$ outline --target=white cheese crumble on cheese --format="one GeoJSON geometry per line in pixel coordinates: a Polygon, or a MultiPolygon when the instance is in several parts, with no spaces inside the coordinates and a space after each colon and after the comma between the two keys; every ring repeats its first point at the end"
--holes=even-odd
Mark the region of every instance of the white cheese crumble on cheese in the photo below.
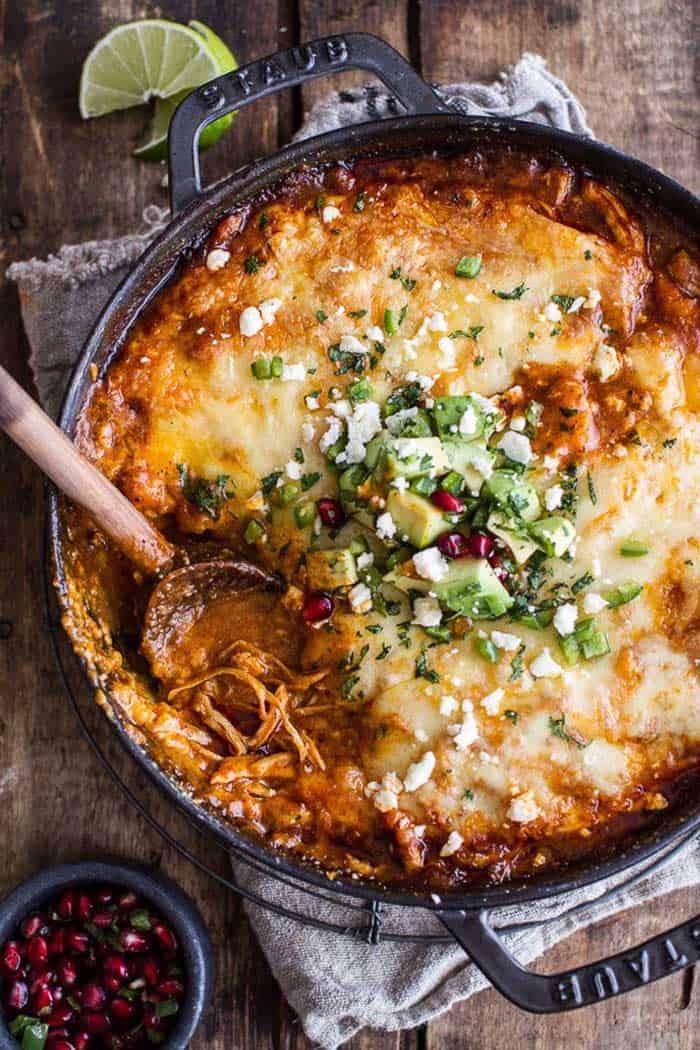
{"type": "Polygon", "coordinates": [[[261,302],[259,307],[262,318],[265,325],[271,324],[274,320],[276,314],[282,304],[282,300],[278,298],[270,298],[261,302]]]}
{"type": "Polygon", "coordinates": [[[511,419],[510,425],[510,429],[519,433],[522,433],[525,429],[527,424],[526,420],[523,416],[519,416],[511,419]]]}
{"type": "Polygon", "coordinates": [[[371,401],[367,401],[356,405],[352,413],[347,419],[348,439],[343,460],[349,464],[361,463],[365,456],[367,443],[372,440],[382,428],[380,407],[378,403],[371,401]]]}
{"type": "Polygon", "coordinates": [[[459,706],[457,701],[452,695],[444,695],[441,700],[439,709],[440,715],[447,716],[454,714],[458,710],[459,706]]]}
{"type": "Polygon", "coordinates": [[[553,618],[553,625],[560,636],[564,637],[572,634],[575,628],[578,615],[578,611],[575,603],[566,603],[558,608],[553,618]]]}
{"type": "Polygon", "coordinates": [[[557,471],[559,466],[559,461],[557,457],[553,456],[545,456],[543,459],[543,466],[545,470],[549,473],[553,473],[557,471]]]}
{"type": "Polygon", "coordinates": [[[423,743],[428,741],[428,735],[426,731],[419,727],[414,730],[414,736],[419,742],[423,743]]]}
{"type": "Polygon", "coordinates": [[[410,484],[409,480],[403,475],[398,475],[391,483],[391,487],[395,488],[402,492],[407,490],[410,484]]]}
{"type": "Polygon", "coordinates": [[[590,592],[585,595],[583,602],[583,609],[586,614],[594,615],[600,612],[608,606],[608,602],[599,594],[594,592],[590,592]]]}
{"type": "Polygon", "coordinates": [[[291,364],[283,364],[282,369],[282,374],[281,378],[283,382],[295,381],[297,382],[306,380],[306,369],[303,363],[293,363],[291,364]]]}
{"type": "Polygon", "coordinates": [[[514,651],[518,649],[521,643],[520,637],[516,635],[496,630],[491,631],[491,639],[494,645],[505,651],[514,651]]]}
{"type": "Polygon", "coordinates": [[[428,319],[428,327],[431,331],[440,332],[444,332],[448,331],[448,327],[446,319],[442,312],[437,312],[428,319]]]}
{"type": "Polygon", "coordinates": [[[437,547],[430,547],[415,554],[413,558],[413,563],[418,575],[425,579],[437,582],[444,578],[448,570],[448,563],[437,547]]]}
{"type": "Polygon", "coordinates": [[[620,365],[620,359],[615,349],[607,344],[601,344],[596,351],[593,358],[593,367],[598,373],[603,383],[609,380],[619,371],[620,365]]]}
{"type": "Polygon", "coordinates": [[[497,446],[508,458],[516,462],[526,465],[532,460],[532,451],[530,440],[524,435],[509,430],[503,436],[497,446]]]}
{"type": "Polygon", "coordinates": [[[368,328],[366,333],[367,339],[377,342],[382,342],[384,338],[384,334],[382,330],[379,326],[373,325],[368,328]]]}
{"type": "Polygon", "coordinates": [[[397,435],[403,427],[406,421],[415,417],[418,412],[418,408],[415,406],[409,408],[400,410],[386,418],[386,427],[392,435],[397,435]]]}
{"type": "Polygon", "coordinates": [[[331,205],[326,205],[322,210],[321,216],[324,224],[330,223],[339,218],[340,218],[341,214],[340,210],[336,207],[331,205]]]}
{"type": "Polygon", "coordinates": [[[357,568],[361,570],[370,567],[374,561],[374,555],[370,552],[364,552],[357,556],[356,561],[357,568]]]}
{"type": "Polygon", "coordinates": [[[404,778],[404,790],[407,792],[414,792],[427,783],[431,776],[435,767],[436,761],[433,751],[426,751],[423,755],[417,762],[410,765],[404,778]]]}
{"type": "Polygon", "coordinates": [[[561,504],[564,493],[562,486],[557,484],[547,489],[544,495],[544,500],[545,506],[548,511],[552,511],[561,506],[561,504]]]}
{"type": "Polygon", "coordinates": [[[315,428],[313,424],[308,422],[302,423],[302,439],[304,443],[310,443],[315,435],[315,428]]]}
{"type": "Polygon", "coordinates": [[[452,369],[456,363],[456,349],[454,341],[449,339],[449,337],[441,337],[438,343],[438,348],[442,356],[440,364],[442,370],[452,369]]]}
{"type": "Polygon", "coordinates": [[[341,353],[364,354],[369,354],[368,347],[355,336],[351,334],[346,334],[341,337],[339,345],[341,353]]]}
{"type": "Polygon", "coordinates": [[[366,584],[360,582],[351,588],[348,597],[353,612],[358,613],[364,613],[372,610],[372,594],[369,588],[366,584]]]}
{"type": "Polygon", "coordinates": [[[398,808],[398,798],[397,794],[384,788],[380,788],[373,796],[373,805],[381,812],[389,812],[398,808]]]}
{"type": "Polygon", "coordinates": [[[550,301],[546,305],[543,312],[544,318],[548,321],[555,323],[562,321],[562,315],[560,307],[554,302],[550,301]]]}
{"type": "Polygon", "coordinates": [[[226,265],[230,258],[230,252],[217,248],[209,252],[206,258],[206,267],[211,272],[215,272],[221,269],[226,265]]]}
{"type": "Polygon", "coordinates": [[[477,433],[478,425],[477,417],[473,407],[468,405],[461,417],[459,423],[459,433],[466,436],[472,436],[477,433]]]}
{"type": "Polygon", "coordinates": [[[319,443],[320,452],[325,452],[338,441],[342,433],[343,429],[341,421],[332,416],[325,419],[328,424],[328,428],[322,436],[319,443]]]}
{"type": "Polygon", "coordinates": [[[498,688],[481,700],[481,705],[489,715],[497,715],[500,708],[500,704],[504,695],[504,691],[502,688],[498,688]]]}
{"type": "Polygon", "coordinates": [[[263,321],[260,312],[257,307],[251,306],[245,308],[242,312],[239,319],[239,327],[241,335],[246,337],[250,337],[258,333],[263,328],[263,321]]]}
{"type": "Polygon", "coordinates": [[[587,297],[584,304],[585,308],[591,310],[595,309],[600,304],[602,296],[598,290],[593,288],[589,288],[587,297]]]}
{"type": "Polygon", "coordinates": [[[586,302],[586,298],[584,296],[580,296],[575,298],[569,307],[567,311],[568,314],[573,314],[577,313],[586,302]]]}
{"type": "Polygon", "coordinates": [[[288,477],[293,480],[299,480],[301,477],[301,464],[300,464],[294,460],[287,461],[285,468],[285,472],[288,477]]]}
{"type": "Polygon", "coordinates": [[[530,671],[535,678],[550,678],[559,676],[562,672],[562,667],[552,658],[548,648],[545,647],[539,655],[534,659],[530,665],[530,671]]]}
{"type": "Polygon", "coordinates": [[[413,607],[413,622],[419,626],[428,627],[434,627],[440,625],[442,618],[442,612],[438,601],[434,597],[417,598],[413,607]]]}
{"type": "Polygon", "coordinates": [[[440,857],[449,857],[456,853],[461,847],[464,841],[462,836],[456,831],[451,831],[448,837],[440,852],[440,857]]]}
{"type": "Polygon", "coordinates": [[[377,517],[376,522],[376,531],[379,538],[383,540],[391,539],[395,536],[397,529],[390,513],[387,511],[377,517]]]}
{"type": "Polygon", "coordinates": [[[507,814],[507,818],[511,821],[518,823],[527,823],[536,819],[541,814],[532,792],[528,791],[512,799],[507,814]]]}
{"type": "Polygon", "coordinates": [[[465,712],[465,717],[462,723],[448,725],[447,730],[448,734],[453,738],[454,745],[458,751],[464,751],[477,740],[479,735],[476,720],[472,712],[465,712]]]}
{"type": "Polygon", "coordinates": [[[307,395],[304,399],[306,407],[310,411],[315,411],[319,409],[320,405],[318,396],[314,395],[307,395]]]}

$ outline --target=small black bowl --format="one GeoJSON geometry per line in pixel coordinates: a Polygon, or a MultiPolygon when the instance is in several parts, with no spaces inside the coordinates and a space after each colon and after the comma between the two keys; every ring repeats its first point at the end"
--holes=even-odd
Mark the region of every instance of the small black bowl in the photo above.
{"type": "MultiPolygon", "coordinates": [[[[203,1011],[212,995],[214,968],[211,941],[201,916],[195,905],[176,884],[159,872],[132,864],[85,861],[60,865],[38,872],[19,885],[0,902],[0,946],[8,939],[25,916],[38,909],[66,889],[84,885],[107,884],[133,890],[141,895],[155,907],[171,925],[177,935],[185,963],[185,996],[175,1025],[161,1050],[187,1050],[203,1011]]],[[[19,1044],[10,1034],[3,1017],[0,1012],[0,1050],[17,1050],[19,1044]]]]}

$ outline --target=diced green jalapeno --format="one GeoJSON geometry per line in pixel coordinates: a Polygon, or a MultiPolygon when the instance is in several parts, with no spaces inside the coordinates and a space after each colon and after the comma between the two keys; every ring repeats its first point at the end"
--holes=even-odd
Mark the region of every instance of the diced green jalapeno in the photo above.
{"type": "Polygon", "coordinates": [[[24,1029],[21,1044],[22,1050],[43,1050],[47,1039],[49,1028],[48,1024],[37,1022],[24,1029]]]}
{"type": "Polygon", "coordinates": [[[243,537],[246,543],[251,544],[255,543],[264,535],[265,531],[264,526],[256,519],[251,519],[247,524],[243,534],[243,537]]]}
{"type": "Polygon", "coordinates": [[[476,277],[480,271],[482,266],[481,257],[477,256],[462,256],[455,267],[455,274],[460,277],[472,279],[476,277]]]}
{"type": "Polygon", "coordinates": [[[642,557],[649,553],[649,549],[645,544],[640,541],[631,539],[624,542],[620,549],[620,554],[625,557],[642,557]]]}
{"type": "Polygon", "coordinates": [[[372,394],[372,388],[366,376],[352,383],[348,387],[348,395],[350,400],[353,404],[369,400],[372,394]]]}
{"type": "Polygon", "coordinates": [[[271,361],[270,365],[271,375],[274,378],[279,378],[282,376],[283,366],[282,358],[278,356],[274,356],[271,361]]]}
{"type": "Polygon", "coordinates": [[[266,380],[271,378],[271,364],[269,358],[256,358],[251,365],[251,371],[255,378],[259,380],[266,380]]]}
{"type": "Polygon", "coordinates": [[[608,654],[611,650],[608,638],[604,632],[596,630],[591,636],[580,643],[581,650],[585,659],[588,660],[608,654]]]}
{"type": "Polygon", "coordinates": [[[384,321],[383,323],[384,331],[389,335],[397,334],[399,327],[398,319],[395,311],[390,309],[385,309],[384,314],[384,321]]]}
{"type": "Polygon", "coordinates": [[[278,506],[285,507],[294,501],[298,496],[300,492],[300,485],[295,482],[288,482],[273,491],[273,496],[278,506]]]}
{"type": "Polygon", "coordinates": [[[496,663],[500,655],[500,649],[488,638],[476,638],[475,645],[477,651],[483,658],[492,663],[496,663]]]}
{"type": "Polygon", "coordinates": [[[312,503],[303,503],[296,506],[294,512],[297,525],[302,528],[312,524],[316,516],[316,506],[312,503]]]}
{"type": "Polygon", "coordinates": [[[629,582],[621,584],[617,587],[604,593],[603,596],[607,602],[609,608],[616,608],[631,601],[639,595],[643,588],[641,584],[629,582]]]}
{"type": "Polygon", "coordinates": [[[566,664],[572,666],[579,662],[581,652],[579,644],[574,634],[558,638],[560,649],[566,664]]]}

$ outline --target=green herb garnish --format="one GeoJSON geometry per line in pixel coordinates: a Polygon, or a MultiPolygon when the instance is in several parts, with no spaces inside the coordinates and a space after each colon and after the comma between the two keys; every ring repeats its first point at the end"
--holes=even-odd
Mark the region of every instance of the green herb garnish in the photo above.
{"type": "Polygon", "coordinates": [[[492,289],[492,293],[500,299],[503,300],[517,300],[521,299],[525,292],[529,290],[524,281],[508,292],[492,289]]]}

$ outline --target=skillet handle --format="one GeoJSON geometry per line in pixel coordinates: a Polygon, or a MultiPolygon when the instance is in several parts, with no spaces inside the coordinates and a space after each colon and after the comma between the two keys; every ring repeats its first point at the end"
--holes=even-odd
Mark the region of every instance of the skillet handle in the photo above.
{"type": "Polygon", "coordinates": [[[396,97],[410,115],[449,112],[448,108],[402,56],[386,42],[371,34],[351,32],[317,39],[257,61],[221,76],[196,89],[183,100],[172,117],[169,130],[169,179],[172,215],[178,214],[201,194],[198,148],[199,135],[206,125],[226,114],[283,89],[347,69],[363,69],[375,74],[396,97]]]}
{"type": "Polygon", "coordinates": [[[552,975],[536,974],[522,967],[510,952],[489,922],[490,914],[487,910],[475,911],[443,911],[437,913],[443,923],[497,990],[517,1006],[529,1012],[540,1013],[554,1013],[572,1010],[611,998],[652,982],[700,961],[700,915],[693,918],[630,949],[572,970],[552,975]]]}

